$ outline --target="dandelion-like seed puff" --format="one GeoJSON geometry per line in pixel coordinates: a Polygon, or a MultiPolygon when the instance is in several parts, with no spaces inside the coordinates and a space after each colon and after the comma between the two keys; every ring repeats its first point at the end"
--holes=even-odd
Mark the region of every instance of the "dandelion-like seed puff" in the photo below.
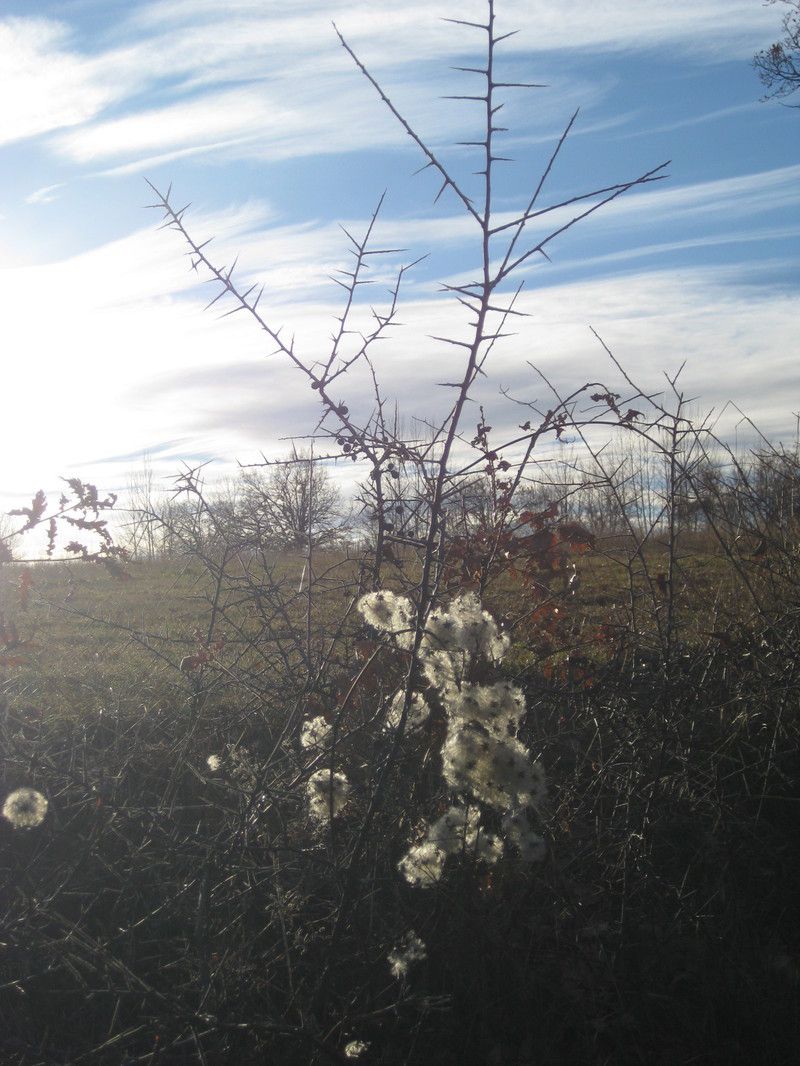
{"type": "Polygon", "coordinates": [[[366,622],[377,630],[392,634],[397,644],[402,647],[410,647],[413,639],[414,606],[408,598],[396,594],[389,590],[379,590],[362,596],[358,603],[358,609],[366,622]]]}
{"type": "Polygon", "coordinates": [[[302,747],[308,749],[316,747],[324,747],[331,736],[332,730],[330,725],[323,716],[317,716],[304,722],[302,728],[300,742],[302,747]]]}
{"type": "Polygon", "coordinates": [[[347,803],[350,795],[350,786],[346,776],[342,773],[323,769],[315,772],[309,778],[306,788],[309,805],[309,812],[313,820],[323,823],[340,813],[347,803]]]}
{"type": "MultiPolygon", "coordinates": [[[[398,869],[409,884],[428,889],[441,880],[448,857],[463,854],[489,864],[499,862],[507,844],[523,862],[536,863],[544,857],[545,843],[533,825],[547,794],[544,770],[516,735],[527,709],[524,692],[506,680],[480,685],[468,680],[477,658],[499,665],[512,643],[473,591],[457,596],[449,606],[430,610],[418,653],[419,666],[429,685],[436,691],[444,711],[448,730],[441,750],[443,779],[460,801],[434,822],[398,862],[398,869]],[[492,808],[502,821],[502,833],[496,834],[481,824],[481,808],[492,808]]],[[[412,601],[385,589],[368,593],[359,600],[358,608],[368,625],[391,636],[398,647],[412,647],[415,613],[412,601]]],[[[314,774],[308,784],[311,814],[320,821],[341,808],[347,800],[347,785],[330,778],[326,793],[314,774]]],[[[431,711],[422,692],[413,692],[405,722],[407,734],[421,728],[431,711]]],[[[386,717],[386,729],[398,728],[405,703],[404,689],[394,696],[386,717]]],[[[319,718],[304,725],[304,735],[311,735],[319,718]]]]}
{"type": "Polygon", "coordinates": [[[390,952],[387,958],[392,975],[399,980],[405,980],[411,965],[427,958],[427,951],[425,943],[413,931],[409,931],[402,942],[390,952]]]}
{"type": "Polygon", "coordinates": [[[15,828],[32,828],[41,824],[46,816],[48,805],[47,799],[39,792],[31,788],[24,787],[16,790],[8,795],[4,803],[2,811],[3,817],[15,828]]]}
{"type": "Polygon", "coordinates": [[[344,1049],[344,1054],[347,1059],[355,1059],[361,1057],[369,1048],[369,1043],[362,1040],[353,1040],[346,1045],[344,1049]]]}

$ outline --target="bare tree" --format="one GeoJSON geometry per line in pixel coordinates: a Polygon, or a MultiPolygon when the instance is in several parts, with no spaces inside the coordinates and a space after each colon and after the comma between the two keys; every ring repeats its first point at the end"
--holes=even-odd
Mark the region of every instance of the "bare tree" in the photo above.
{"type": "MultiPolygon", "coordinates": [[[[800,90],[800,0],[767,0],[772,4],[780,1],[787,6],[782,22],[783,37],[768,48],[758,52],[754,57],[753,64],[766,90],[765,98],[785,98],[800,90]]],[[[786,106],[800,107],[800,103],[786,106]]]]}
{"type": "Polygon", "coordinates": [[[151,561],[156,557],[158,524],[156,493],[153,470],[150,456],[146,451],[142,458],[142,464],[140,468],[130,473],[128,479],[126,519],[121,525],[123,543],[133,559],[144,559],[151,561]]]}
{"type": "Polygon", "coordinates": [[[249,470],[243,475],[243,492],[240,507],[241,530],[245,538],[261,546],[292,548],[319,547],[329,545],[341,537],[343,531],[341,494],[331,480],[327,470],[310,452],[299,451],[294,446],[288,458],[265,469],[249,470]]]}

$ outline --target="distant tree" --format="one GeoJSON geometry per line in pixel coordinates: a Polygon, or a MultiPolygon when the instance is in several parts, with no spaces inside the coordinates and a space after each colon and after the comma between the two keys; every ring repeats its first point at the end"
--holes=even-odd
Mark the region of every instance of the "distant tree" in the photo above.
{"type": "Polygon", "coordinates": [[[152,561],[158,553],[159,525],[157,498],[159,494],[156,488],[151,459],[148,453],[143,453],[142,466],[137,470],[130,473],[127,494],[127,508],[120,508],[121,513],[127,513],[127,518],[121,525],[122,542],[129,553],[132,559],[152,561]]]}
{"type": "Polygon", "coordinates": [[[295,448],[286,460],[263,469],[247,471],[242,477],[243,489],[239,510],[242,533],[246,539],[262,546],[285,548],[321,547],[332,544],[341,537],[343,531],[340,494],[325,468],[308,453],[299,452],[295,448]]]}
{"type": "Polygon", "coordinates": [[[11,541],[15,527],[9,515],[5,512],[0,512],[0,564],[4,561],[9,561],[14,557],[11,548],[11,541]]]}
{"type": "MultiPolygon", "coordinates": [[[[781,2],[788,8],[782,20],[783,37],[768,48],[757,53],[752,61],[766,90],[766,98],[780,98],[787,97],[800,90],[800,0],[767,0],[770,4],[781,2]]],[[[800,107],[800,103],[788,106],[800,107]]]]}

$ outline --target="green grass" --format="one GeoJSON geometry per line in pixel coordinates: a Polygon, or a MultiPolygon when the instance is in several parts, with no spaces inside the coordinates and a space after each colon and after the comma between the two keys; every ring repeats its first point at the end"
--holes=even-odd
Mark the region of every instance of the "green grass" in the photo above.
{"type": "Polygon", "coordinates": [[[195,644],[193,633],[204,622],[203,582],[200,570],[168,564],[133,565],[127,568],[131,580],[122,582],[97,565],[74,563],[36,566],[32,571],[33,586],[28,607],[20,604],[17,586],[20,568],[6,567],[0,592],[0,602],[7,621],[14,621],[21,639],[29,642],[19,651],[24,663],[9,673],[9,682],[25,703],[40,710],[72,717],[109,709],[128,709],[134,704],[148,704],[159,698],[175,698],[176,671],[172,668],[195,644]]]}
{"type": "MultiPolygon", "coordinates": [[[[33,584],[27,606],[21,602],[18,589],[22,565],[0,567],[0,611],[7,622],[13,622],[26,646],[17,653],[23,662],[7,673],[8,683],[21,700],[44,711],[69,716],[111,708],[123,709],[183,698],[190,687],[178,669],[184,656],[193,654],[207,634],[215,595],[214,578],[200,562],[165,560],[127,564],[124,582],[100,566],[80,563],[41,564],[29,569],[33,584]]],[[[549,589],[533,595],[507,575],[491,587],[487,604],[514,628],[516,662],[562,665],[569,656],[601,664],[618,654],[622,643],[652,650],[659,642],[658,620],[666,617],[666,598],[651,582],[667,569],[666,550],[656,544],[648,549],[642,562],[620,538],[606,538],[595,551],[574,559],[582,582],[576,596],[564,596],[560,576],[555,574],[549,589]]],[[[675,640],[690,649],[708,645],[710,634],[752,622],[752,611],[736,573],[706,541],[683,546],[673,581],[675,640]]],[[[238,642],[256,637],[259,623],[253,611],[247,584],[268,583],[265,568],[258,564],[246,576],[235,563],[226,570],[226,591],[217,604],[224,608],[214,627],[230,644],[227,653],[233,653],[238,642]]],[[[344,553],[326,552],[315,560],[315,573],[323,576],[314,588],[314,627],[320,632],[337,619],[351,594],[358,566],[344,553]]],[[[270,580],[283,588],[292,626],[305,626],[305,593],[295,594],[305,565],[302,556],[270,554],[266,561],[270,580]]],[[[413,577],[413,561],[408,561],[404,575],[413,577]]]]}

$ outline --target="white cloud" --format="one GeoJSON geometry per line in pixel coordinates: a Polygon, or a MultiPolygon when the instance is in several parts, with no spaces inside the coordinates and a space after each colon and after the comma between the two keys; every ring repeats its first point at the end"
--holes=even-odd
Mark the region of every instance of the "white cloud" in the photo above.
{"type": "Polygon", "coordinates": [[[56,194],[57,190],[63,187],[63,183],[57,183],[55,184],[46,186],[36,190],[25,197],[25,202],[30,205],[45,204],[51,203],[58,199],[56,194]]]}
{"type": "MultiPolygon", "coordinates": [[[[750,224],[754,217],[772,211],[782,211],[788,220],[792,209],[800,205],[800,164],[674,187],[660,183],[638,188],[620,197],[593,216],[593,225],[611,227],[619,237],[627,234],[637,241],[633,248],[594,257],[590,263],[609,262],[635,255],[730,241],[791,237],[797,230],[794,225],[752,230],[750,224]],[[641,244],[641,231],[644,223],[659,228],[668,223],[673,231],[678,219],[692,219],[699,214],[723,217],[737,224],[720,233],[704,232],[653,244],[641,244]]],[[[243,269],[264,276],[258,264],[269,264],[269,281],[280,287],[283,276],[280,264],[306,263],[318,279],[325,277],[340,262],[347,244],[338,223],[309,222],[299,226],[275,226],[272,219],[267,229],[256,223],[252,229],[238,228],[224,236],[228,245],[239,253],[243,269]]],[[[408,247],[414,256],[443,247],[475,243],[477,228],[474,220],[463,212],[398,217],[391,215],[391,197],[374,230],[377,246],[408,247]]],[[[547,230],[558,227],[587,205],[578,205],[556,210],[546,217],[547,230]]],[[[207,235],[208,222],[200,214],[187,216],[187,226],[201,242],[207,235]]],[[[358,234],[366,228],[366,217],[342,220],[343,227],[358,234]]],[[[501,211],[494,216],[495,225],[509,224],[518,216],[514,211],[501,211]]],[[[448,283],[462,283],[467,274],[446,277],[448,283]]],[[[540,204],[546,206],[548,199],[543,196],[540,204]]],[[[540,269],[546,273],[553,268],[545,266],[540,269]]]]}
{"type": "MultiPolygon", "coordinates": [[[[53,138],[51,143],[60,155],[80,164],[117,163],[113,172],[119,174],[188,155],[201,153],[230,161],[243,158],[276,160],[409,144],[408,136],[348,60],[337,54],[333,70],[317,70],[307,78],[294,65],[270,64],[262,78],[232,87],[195,86],[190,97],[174,92],[166,104],[83,125],[53,138]]],[[[477,128],[475,108],[450,108],[437,98],[458,88],[446,72],[416,68],[413,80],[389,79],[386,86],[405,116],[430,144],[474,137],[477,128]]],[[[534,124],[541,140],[552,139],[555,125],[569,108],[598,99],[603,90],[580,79],[549,95],[537,110],[534,124]]]]}
{"type": "Polygon", "coordinates": [[[546,0],[511,0],[503,6],[503,22],[524,27],[521,35],[526,45],[540,50],[585,48],[635,51],[676,46],[686,51],[712,58],[743,58],[752,55],[754,37],[757,42],[774,31],[775,15],[748,0],[678,0],[665,4],[659,0],[595,0],[590,8],[584,5],[563,5],[546,0]]]}
{"type": "MultiPolygon", "coordinates": [[[[716,248],[726,245],[756,243],[772,240],[783,240],[800,237],[800,225],[796,226],[770,227],[755,230],[745,229],[736,229],[716,234],[704,234],[693,238],[636,245],[617,252],[600,254],[581,259],[580,266],[584,269],[628,262],[634,259],[666,254],[672,252],[703,248],[716,248]]],[[[567,263],[568,268],[574,269],[575,261],[567,263]]],[[[767,263],[771,268],[774,263],[767,263]]]]}
{"type": "MultiPolygon", "coordinates": [[[[463,76],[448,72],[447,64],[474,53],[482,42],[479,33],[441,21],[425,3],[396,4],[387,0],[352,0],[342,4],[313,0],[298,10],[276,2],[209,3],[204,0],[133,5],[128,19],[116,25],[108,49],[84,58],[68,51],[66,27],[47,20],[19,19],[0,24],[0,57],[7,56],[3,78],[24,106],[7,109],[1,140],[70,127],[70,132],[54,138],[51,144],[74,163],[115,162],[118,174],[129,172],[143,157],[165,160],[191,154],[285,157],[400,143],[404,135],[387,118],[343,51],[330,24],[336,19],[346,37],[428,138],[458,138],[470,119],[464,109],[432,107],[431,97],[441,92],[464,91],[463,76]],[[96,122],[109,102],[127,98],[128,112],[96,122]]],[[[547,54],[585,49],[643,51],[667,46],[696,52],[706,58],[743,58],[774,32],[774,18],[750,0],[676,0],[667,7],[655,0],[600,0],[591,7],[564,7],[553,0],[507,0],[500,13],[501,26],[520,30],[501,47],[516,76],[554,82],[553,92],[537,100],[535,126],[551,128],[548,115],[567,110],[575,96],[594,101],[604,86],[577,85],[574,72],[553,76],[547,54]],[[536,72],[518,69],[522,55],[537,55],[536,72]]],[[[466,0],[453,13],[462,18],[485,18],[483,0],[466,0]]]]}
{"type": "Polygon", "coordinates": [[[0,22],[0,97],[4,102],[0,112],[0,145],[39,135],[60,128],[79,125],[90,120],[120,92],[96,77],[90,62],[68,48],[69,32],[63,24],[51,20],[11,18],[0,22]]]}
{"type": "MultiPolygon", "coordinates": [[[[597,211],[547,248],[557,256],[556,269],[607,263],[637,256],[739,240],[748,241],[753,221],[759,215],[779,211],[785,220],[793,217],[800,203],[800,164],[708,181],[689,182],[670,189],[670,182],[660,182],[631,190],[597,211]],[[590,231],[594,236],[612,233],[614,240],[629,240],[631,245],[620,252],[587,259],[583,240],[590,231]],[[677,237],[672,242],[646,240],[643,233],[656,231],[660,234],[666,225],[677,237]],[[699,218],[706,224],[696,237],[690,229],[685,238],[679,226],[693,226],[699,218]],[[724,232],[717,233],[714,227],[724,223],[724,232]]],[[[525,241],[519,242],[519,252],[531,247],[590,206],[589,202],[558,209],[528,223],[525,241]]],[[[553,266],[534,255],[523,266],[523,271],[545,285],[553,266]]],[[[474,275],[466,271],[447,278],[450,285],[462,285],[474,275]]],[[[793,228],[784,226],[763,237],[789,237],[793,228]]],[[[497,225],[513,221],[513,213],[497,215],[497,225]]]]}
{"type": "MultiPolygon", "coordinates": [[[[173,35],[179,27],[191,26],[196,34],[190,48],[212,45],[211,60],[233,49],[257,47],[269,31],[279,45],[299,34],[316,46],[324,42],[324,31],[333,19],[354,43],[369,41],[372,57],[386,63],[406,62],[412,56],[432,57],[464,51],[464,43],[478,39],[477,33],[441,21],[441,15],[484,23],[487,5],[481,0],[464,0],[455,7],[446,4],[434,12],[428,3],[411,1],[400,6],[387,0],[350,0],[346,3],[310,0],[303,5],[303,15],[285,15],[286,6],[273,0],[228,0],[223,11],[213,0],[166,0],[141,6],[135,13],[135,25],[148,32],[173,35]]],[[[559,4],[553,0],[506,0],[496,8],[500,31],[519,29],[518,34],[505,43],[504,50],[541,52],[553,49],[648,49],[670,44],[711,55],[750,56],[756,44],[775,31],[775,14],[748,0],[675,0],[667,6],[660,0],[596,0],[591,6],[559,4]]]]}
{"type": "Polygon", "coordinates": [[[623,136],[632,137],[650,136],[679,129],[700,125],[735,116],[754,112],[763,106],[760,102],[754,100],[750,102],[717,109],[692,115],[666,123],[647,127],[643,129],[627,131],[623,136]]]}
{"type": "MultiPolygon", "coordinates": [[[[0,277],[5,297],[4,344],[16,353],[8,367],[0,420],[0,449],[18,458],[5,479],[4,493],[32,491],[63,473],[100,477],[108,489],[123,487],[132,462],[122,458],[175,441],[156,461],[159,474],[175,472],[179,455],[217,455],[227,463],[258,460],[259,451],[281,452],[280,437],[311,431],[320,411],[314,392],[282,356],[268,357],[274,346],[243,314],[221,320],[200,310],[216,290],[199,286],[172,234],[144,230],[68,260],[46,266],[4,271],[0,277]]],[[[520,397],[549,403],[527,363],[538,363],[561,389],[571,389],[585,380],[613,380],[616,374],[588,329],[593,325],[646,390],[662,387],[661,369],[673,370],[686,359],[685,388],[711,405],[734,399],[771,435],[788,434],[792,424],[789,399],[800,387],[800,375],[793,352],[797,307],[791,294],[748,282],[739,268],[706,268],[633,272],[597,280],[545,285],[524,294],[520,308],[533,316],[514,325],[521,333],[498,347],[476,394],[499,433],[525,417],[498,394],[501,384],[520,397]]],[[[246,277],[261,275],[268,283],[262,306],[269,321],[297,334],[298,351],[318,359],[327,351],[335,314],[342,308],[334,285],[321,289],[321,269],[340,260],[344,241],[336,226],[264,227],[269,208],[252,204],[211,217],[196,216],[198,236],[221,231],[219,259],[229,262],[234,248],[243,247],[246,277]]],[[[438,418],[453,396],[437,384],[458,376],[458,350],[430,340],[430,335],[465,336],[465,312],[451,298],[421,298],[422,287],[412,287],[399,315],[404,324],[377,351],[377,369],[388,397],[398,399],[402,414],[438,418]]],[[[369,383],[356,373],[340,380],[341,398],[363,416],[371,403],[369,383]]],[[[460,231],[447,220],[445,231],[457,240],[460,231]]],[[[467,431],[476,417],[467,411],[467,431]]]]}
{"type": "Polygon", "coordinates": [[[159,163],[188,152],[223,153],[227,159],[258,156],[280,159],[320,154],[333,151],[351,151],[370,146],[402,143],[403,135],[379,111],[358,85],[358,92],[351,84],[334,92],[328,84],[289,93],[282,84],[261,83],[257,86],[207,93],[196,98],[86,126],[60,135],[54,142],[61,153],[79,163],[96,163],[108,160],[132,160],[143,163],[138,157],[160,154],[159,163]],[[336,121],[345,113],[347,122],[336,121]]]}
{"type": "Polygon", "coordinates": [[[800,203],[800,164],[673,187],[662,184],[637,191],[633,196],[621,197],[615,202],[613,215],[628,214],[660,214],[672,219],[689,217],[700,214],[707,218],[709,214],[742,217],[772,210],[787,210],[800,203]]]}
{"type": "Polygon", "coordinates": [[[252,95],[241,90],[232,90],[153,110],[143,111],[110,121],[101,122],[61,136],[57,142],[63,151],[77,161],[84,162],[154,151],[171,144],[177,151],[192,145],[217,140],[223,135],[234,137],[252,129],[286,120],[280,109],[273,117],[267,103],[260,104],[252,95]]]}

